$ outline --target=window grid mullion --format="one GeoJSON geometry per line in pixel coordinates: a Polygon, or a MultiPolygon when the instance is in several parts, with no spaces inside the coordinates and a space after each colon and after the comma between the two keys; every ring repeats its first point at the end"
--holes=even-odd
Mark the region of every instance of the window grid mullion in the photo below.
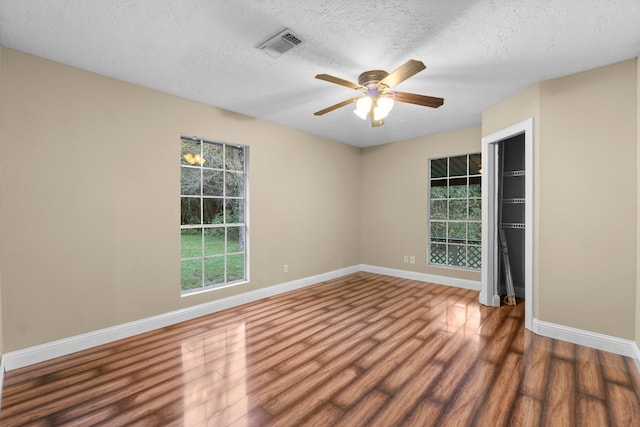
{"type": "MultiPolygon", "coordinates": [[[[246,267],[247,263],[246,242],[247,237],[245,231],[246,223],[245,219],[247,206],[246,183],[246,171],[248,166],[246,162],[246,148],[234,145],[235,150],[239,149],[242,159],[239,164],[243,166],[234,176],[241,188],[241,193],[228,198],[230,200],[241,200],[243,203],[233,203],[240,209],[238,213],[243,221],[229,223],[229,213],[227,203],[228,168],[227,167],[227,144],[208,142],[202,139],[185,137],[182,141],[191,141],[199,143],[200,158],[204,159],[205,144],[217,145],[214,156],[222,160],[222,165],[218,168],[207,167],[203,164],[195,165],[183,165],[181,159],[181,166],[193,169],[199,169],[200,184],[199,193],[185,196],[181,194],[181,198],[199,199],[199,213],[200,219],[199,224],[181,224],[181,230],[200,230],[200,257],[181,256],[181,261],[191,261],[200,260],[201,276],[200,289],[207,288],[207,275],[205,271],[205,260],[218,258],[223,261],[217,273],[218,277],[210,286],[227,283],[230,278],[232,266],[235,272],[239,268],[228,264],[229,255],[242,256],[244,261],[240,268],[233,276],[236,280],[242,277],[246,278],[246,267]],[[205,181],[204,170],[219,170],[222,174],[222,196],[208,196],[204,194],[205,181]],[[205,222],[205,213],[209,208],[205,206],[204,200],[219,199],[222,205],[216,203],[217,206],[213,212],[222,212],[222,223],[209,224],[205,222]],[[213,255],[206,254],[205,249],[208,245],[216,245],[216,238],[209,236],[215,240],[205,241],[205,233],[206,229],[220,229],[223,233],[218,242],[218,247],[213,255]],[[231,243],[229,232],[229,227],[241,227],[238,243],[242,249],[229,252],[231,243]]],[[[188,286],[185,290],[189,292],[197,289],[188,286]]],[[[189,153],[188,146],[182,154],[189,153]]],[[[215,167],[216,161],[210,165],[215,167]]],[[[197,285],[197,281],[192,283],[197,285]]]]}
{"type": "MultiPolygon", "coordinates": [[[[204,169],[201,163],[199,168],[200,174],[200,224],[201,246],[201,252],[202,256],[200,261],[201,265],[201,286],[204,287],[206,282],[206,277],[204,257],[205,253],[205,236],[203,224],[204,224],[204,197],[203,199],[204,191],[204,169]]],[[[200,139],[200,155],[201,159],[204,159],[204,142],[200,139]]]]}
{"type": "MultiPolygon", "coordinates": [[[[446,157],[446,176],[432,176],[432,161],[437,160],[442,162],[443,158],[430,160],[429,167],[429,225],[429,231],[428,260],[429,264],[449,266],[479,270],[477,250],[474,249],[474,260],[470,260],[471,248],[471,224],[480,224],[480,220],[472,219],[471,200],[479,199],[479,197],[471,197],[471,177],[481,176],[476,173],[472,175],[471,157],[477,154],[467,154],[463,156],[446,157]],[[440,209],[446,209],[445,219],[432,219],[434,212],[431,208],[436,206],[432,202],[444,199],[438,197],[432,198],[433,192],[431,183],[446,180],[446,204],[440,204],[440,209]],[[462,175],[451,176],[454,164],[453,157],[457,157],[467,164],[462,175]],[[444,223],[444,234],[443,238],[434,239],[431,224],[444,223]],[[461,179],[465,186],[464,196],[460,197],[459,192],[452,192],[452,181],[461,179]],[[456,204],[456,212],[460,211],[459,203],[464,201],[463,219],[453,219],[460,215],[453,215],[451,203],[457,200],[461,201],[456,204]],[[434,244],[444,257],[443,262],[438,262],[440,257],[433,258],[434,244]],[[450,264],[451,258],[456,258],[456,264],[450,264]],[[458,224],[456,228],[457,232],[451,228],[454,223],[458,224]],[[458,257],[465,257],[459,261],[458,257]]],[[[478,247],[479,242],[477,238],[478,229],[476,227],[473,248],[478,247]]],[[[440,218],[442,212],[438,211],[436,215],[440,218]]],[[[461,166],[457,160],[454,165],[461,166]]],[[[456,174],[463,171],[455,170],[456,174]]],[[[477,213],[477,204],[475,208],[477,213]]]]}
{"type": "Polygon", "coordinates": [[[227,173],[226,144],[223,144],[222,149],[222,155],[223,163],[222,167],[223,173],[223,186],[222,190],[223,194],[223,214],[224,234],[224,252],[223,261],[224,277],[225,283],[227,280],[227,265],[228,241],[227,243],[228,235],[228,226],[226,220],[226,199],[227,177],[227,173]]]}

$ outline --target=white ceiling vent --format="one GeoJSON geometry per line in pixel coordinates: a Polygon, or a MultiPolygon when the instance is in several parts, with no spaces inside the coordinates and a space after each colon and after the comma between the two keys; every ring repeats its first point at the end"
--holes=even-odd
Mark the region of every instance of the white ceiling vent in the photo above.
{"type": "Polygon", "coordinates": [[[266,40],[258,45],[257,48],[261,50],[268,55],[275,58],[279,57],[281,54],[302,43],[301,39],[289,29],[284,29],[284,30],[266,40]]]}

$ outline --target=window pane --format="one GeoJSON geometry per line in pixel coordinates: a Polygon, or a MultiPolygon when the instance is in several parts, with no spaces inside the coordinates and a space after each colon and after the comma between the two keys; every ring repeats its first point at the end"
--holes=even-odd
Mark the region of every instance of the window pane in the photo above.
{"type": "Polygon", "coordinates": [[[449,198],[467,198],[467,178],[457,178],[449,180],[449,198]]]}
{"type": "Polygon", "coordinates": [[[481,246],[473,245],[469,245],[467,252],[467,265],[469,268],[480,269],[481,267],[481,246]]]}
{"type": "Polygon", "coordinates": [[[467,200],[449,200],[449,219],[460,220],[467,220],[467,200]]]}
{"type": "Polygon", "coordinates": [[[482,168],[481,159],[481,154],[472,154],[470,155],[469,156],[469,175],[476,175],[480,174],[481,166],[482,168]]]}
{"type": "Polygon", "coordinates": [[[223,256],[219,257],[205,258],[204,261],[205,285],[211,285],[220,284],[225,282],[225,277],[224,262],[225,258],[223,256]]]}
{"type": "Polygon", "coordinates": [[[202,287],[202,259],[196,259],[194,260],[187,260],[181,262],[181,290],[186,291],[186,290],[197,289],[202,287]]]}
{"type": "Polygon", "coordinates": [[[430,219],[436,219],[447,220],[447,200],[431,200],[430,219]]]}
{"type": "Polygon", "coordinates": [[[194,141],[181,140],[181,144],[180,163],[183,165],[196,165],[196,156],[200,156],[200,142],[194,141]]]}
{"type": "Polygon", "coordinates": [[[481,199],[469,199],[469,219],[472,220],[481,220],[481,199]]]}
{"type": "Polygon", "coordinates": [[[225,175],[226,179],[226,197],[241,197],[244,193],[244,174],[240,173],[227,172],[225,175]]]}
{"type": "Polygon", "coordinates": [[[462,243],[462,242],[466,241],[467,236],[466,229],[466,222],[449,222],[449,235],[448,237],[450,242],[454,241],[462,243]]]}
{"type": "Polygon", "coordinates": [[[192,225],[201,224],[201,208],[200,210],[201,199],[194,197],[181,197],[181,225],[192,225]]]}
{"type": "Polygon", "coordinates": [[[447,157],[442,159],[437,159],[431,160],[431,178],[447,177],[447,157]]]}
{"type": "Polygon", "coordinates": [[[241,148],[230,146],[226,146],[225,156],[226,165],[227,170],[244,171],[244,150],[241,148]]]}
{"type": "Polygon", "coordinates": [[[447,231],[446,222],[431,222],[431,241],[442,241],[446,240],[447,236],[447,231]]]}
{"type": "Polygon", "coordinates": [[[452,157],[449,160],[449,176],[463,176],[467,175],[467,154],[462,156],[452,157]]]}
{"type": "Polygon", "coordinates": [[[181,230],[181,258],[189,258],[198,257],[202,256],[202,229],[199,228],[195,229],[185,229],[181,230]]]}
{"type": "Polygon", "coordinates": [[[203,224],[220,224],[224,222],[223,201],[225,199],[219,198],[204,198],[203,201],[203,224]]]}
{"type": "Polygon", "coordinates": [[[431,243],[430,248],[430,262],[434,264],[446,264],[446,244],[435,243],[431,243]]]}
{"type": "Polygon", "coordinates": [[[240,199],[227,199],[225,203],[226,203],[226,223],[244,223],[244,200],[240,199]]]}
{"type": "Polygon", "coordinates": [[[204,256],[219,255],[224,254],[225,250],[224,232],[224,228],[206,228],[204,231],[204,256]]]}
{"type": "Polygon", "coordinates": [[[449,244],[448,247],[447,262],[449,265],[466,267],[466,245],[457,245],[449,244]]]}
{"type": "Polygon", "coordinates": [[[469,180],[469,197],[481,197],[481,177],[470,177],[469,180]]]}
{"type": "Polygon", "coordinates": [[[237,255],[231,255],[227,257],[227,281],[232,281],[243,280],[245,277],[245,271],[244,254],[239,254],[237,255]]]}
{"type": "Polygon", "coordinates": [[[203,165],[204,167],[211,168],[222,169],[223,165],[223,156],[222,145],[209,143],[205,143],[203,146],[203,153],[205,161],[203,165]]]}
{"type": "Polygon", "coordinates": [[[244,252],[244,227],[227,227],[227,253],[240,252],[244,252]]]}
{"type": "Polygon", "coordinates": [[[476,243],[480,244],[481,240],[481,223],[479,222],[470,222],[468,225],[468,239],[470,243],[476,243]]]}
{"type": "Polygon", "coordinates": [[[431,199],[442,198],[447,198],[447,190],[448,192],[447,183],[447,179],[441,180],[431,180],[431,199]]]}
{"type": "Polygon", "coordinates": [[[200,172],[200,168],[181,167],[181,195],[200,195],[201,181],[200,172]]]}
{"type": "Polygon", "coordinates": [[[203,169],[203,195],[208,196],[216,196],[223,197],[223,172],[216,170],[211,170],[203,169]]]}

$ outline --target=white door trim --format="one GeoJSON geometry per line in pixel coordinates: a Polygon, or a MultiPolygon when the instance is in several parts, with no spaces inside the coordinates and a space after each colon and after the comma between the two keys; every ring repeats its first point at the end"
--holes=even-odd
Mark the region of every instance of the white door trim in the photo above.
{"type": "Polygon", "coordinates": [[[497,289],[498,262],[497,223],[497,143],[517,135],[524,134],[525,138],[525,302],[525,328],[533,330],[533,310],[534,306],[533,279],[533,257],[534,235],[533,231],[534,207],[534,152],[533,117],[482,138],[482,265],[480,303],[489,306],[500,306],[500,299],[497,289]]]}

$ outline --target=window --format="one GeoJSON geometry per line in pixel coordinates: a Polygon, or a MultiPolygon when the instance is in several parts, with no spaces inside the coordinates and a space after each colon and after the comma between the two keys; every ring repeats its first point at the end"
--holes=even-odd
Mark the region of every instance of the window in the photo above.
{"type": "Polygon", "coordinates": [[[183,294],[245,281],[247,277],[247,230],[245,221],[247,205],[246,193],[247,149],[242,146],[211,142],[196,138],[182,137],[180,159],[181,185],[181,290],[183,294]]]}
{"type": "Polygon", "coordinates": [[[478,153],[452,157],[433,159],[429,160],[429,235],[428,254],[429,264],[480,270],[481,263],[481,155],[478,153]]]}

